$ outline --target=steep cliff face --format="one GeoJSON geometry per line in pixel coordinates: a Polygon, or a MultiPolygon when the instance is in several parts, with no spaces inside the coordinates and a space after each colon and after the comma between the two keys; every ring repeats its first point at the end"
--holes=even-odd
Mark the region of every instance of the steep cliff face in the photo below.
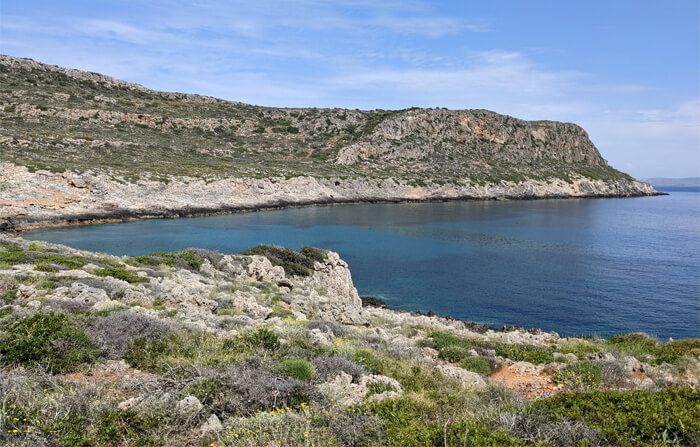
{"type": "Polygon", "coordinates": [[[654,194],[651,188],[610,167],[581,128],[573,124],[544,121],[526,121],[484,110],[413,109],[401,110],[288,109],[260,107],[190,94],[160,92],[98,74],[45,65],[31,60],[0,55],[0,162],[4,171],[0,184],[0,218],[26,222],[38,222],[43,218],[69,221],[80,216],[110,217],[185,214],[265,206],[374,200],[404,200],[623,196],[654,194]]]}
{"type": "Polygon", "coordinates": [[[341,149],[337,162],[346,164],[368,159],[373,156],[393,158],[428,158],[432,152],[438,150],[457,155],[485,156],[510,163],[533,163],[545,159],[566,163],[586,163],[590,165],[607,166],[607,164],[581,127],[573,124],[545,121],[529,122],[483,110],[467,110],[455,111],[443,109],[418,109],[404,112],[381,122],[370,136],[360,143],[341,149]]]}

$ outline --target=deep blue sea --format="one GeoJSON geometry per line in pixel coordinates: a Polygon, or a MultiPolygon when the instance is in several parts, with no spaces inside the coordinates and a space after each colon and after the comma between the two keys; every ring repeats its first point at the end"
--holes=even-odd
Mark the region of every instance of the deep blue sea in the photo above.
{"type": "Polygon", "coordinates": [[[312,207],[195,218],[144,220],[135,222],[43,230],[26,233],[25,238],[60,243],[78,248],[120,255],[133,255],[200,247],[232,254],[258,244],[275,244],[293,248],[310,245],[336,251],[349,263],[359,294],[381,297],[394,309],[428,311],[492,325],[517,324],[570,335],[608,335],[639,330],[662,338],[700,337],[700,193],[696,190],[671,191],[668,196],[621,199],[450,202],[442,203],[376,204],[312,207]]]}

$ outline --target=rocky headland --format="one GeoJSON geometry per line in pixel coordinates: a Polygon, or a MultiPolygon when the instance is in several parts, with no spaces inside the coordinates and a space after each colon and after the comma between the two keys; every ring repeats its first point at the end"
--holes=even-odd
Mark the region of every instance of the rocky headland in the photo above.
{"type": "Polygon", "coordinates": [[[32,60],[0,56],[0,177],[0,228],[5,230],[150,217],[167,217],[240,211],[285,206],[381,201],[523,199],[589,197],[626,197],[658,194],[652,187],[610,167],[579,125],[547,121],[526,121],[484,110],[410,109],[404,110],[286,109],[255,106],[196,95],[155,91],[103,75],[41,64],[32,60]]]}

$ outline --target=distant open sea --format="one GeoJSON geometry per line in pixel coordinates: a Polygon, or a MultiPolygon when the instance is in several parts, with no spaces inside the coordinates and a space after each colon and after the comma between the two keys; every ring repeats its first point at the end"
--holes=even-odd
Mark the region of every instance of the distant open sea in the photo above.
{"type": "Polygon", "coordinates": [[[125,223],[42,230],[26,233],[25,238],[65,244],[77,248],[120,255],[134,255],[199,247],[230,253],[239,252],[258,244],[274,244],[295,248],[310,245],[336,251],[349,263],[359,294],[383,298],[391,308],[435,313],[493,325],[518,324],[568,335],[595,335],[607,337],[617,333],[642,331],[662,338],[700,337],[700,188],[662,188],[669,196],[622,199],[590,199],[383,204],[311,207],[197,218],[147,220],[125,223]]]}

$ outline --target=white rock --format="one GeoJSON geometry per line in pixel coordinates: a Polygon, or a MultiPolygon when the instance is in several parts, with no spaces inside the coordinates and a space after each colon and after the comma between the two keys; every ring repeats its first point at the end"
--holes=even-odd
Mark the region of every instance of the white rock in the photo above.
{"type": "Polygon", "coordinates": [[[477,373],[463,369],[463,368],[446,365],[438,365],[438,368],[444,376],[460,381],[463,387],[468,388],[475,388],[487,385],[482,376],[477,373]]]}
{"type": "Polygon", "coordinates": [[[205,435],[211,433],[215,434],[224,430],[224,428],[219,419],[215,414],[212,414],[207,420],[200,428],[202,435],[205,435]]]}
{"type": "Polygon", "coordinates": [[[199,413],[203,409],[204,405],[200,402],[198,398],[194,396],[188,396],[183,399],[177,402],[176,407],[176,411],[182,414],[189,415],[199,413]]]}
{"type": "Polygon", "coordinates": [[[403,391],[401,386],[395,379],[381,375],[364,375],[359,379],[358,383],[352,383],[352,376],[342,371],[331,381],[318,385],[318,390],[328,396],[332,396],[340,405],[355,405],[361,403],[370,391],[370,387],[374,384],[380,384],[386,386],[389,390],[368,397],[367,401],[378,401],[391,398],[395,398],[401,395],[403,391]]]}
{"type": "Polygon", "coordinates": [[[17,292],[16,293],[16,298],[21,299],[30,299],[35,296],[37,292],[35,288],[36,287],[34,287],[30,285],[26,285],[22,284],[23,285],[20,285],[17,292]]]}
{"type": "Polygon", "coordinates": [[[324,332],[320,329],[316,328],[309,331],[309,336],[312,342],[315,344],[323,346],[332,346],[333,335],[324,332]]]}

